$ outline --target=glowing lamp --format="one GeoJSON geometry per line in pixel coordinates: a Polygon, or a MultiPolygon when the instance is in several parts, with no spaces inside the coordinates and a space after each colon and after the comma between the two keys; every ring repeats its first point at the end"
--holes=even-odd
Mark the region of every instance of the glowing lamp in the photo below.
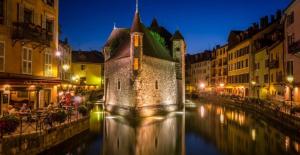
{"type": "Polygon", "coordinates": [[[256,85],[256,81],[251,81],[252,86],[253,85],[256,85]]]}
{"type": "Polygon", "coordinates": [[[288,75],[287,80],[289,83],[293,83],[294,79],[294,77],[293,76],[289,76],[288,75]]]}
{"type": "Polygon", "coordinates": [[[200,86],[200,88],[203,88],[201,89],[205,88],[205,84],[203,83],[201,83],[200,86]]]}
{"type": "Polygon", "coordinates": [[[58,51],[54,54],[58,57],[62,56],[61,55],[61,52],[59,51],[58,51]]]}
{"type": "Polygon", "coordinates": [[[63,67],[64,70],[66,71],[70,69],[70,66],[68,64],[64,64],[63,67]]]}
{"type": "Polygon", "coordinates": [[[221,82],[220,87],[224,87],[225,85],[226,84],[222,83],[221,82]]]}

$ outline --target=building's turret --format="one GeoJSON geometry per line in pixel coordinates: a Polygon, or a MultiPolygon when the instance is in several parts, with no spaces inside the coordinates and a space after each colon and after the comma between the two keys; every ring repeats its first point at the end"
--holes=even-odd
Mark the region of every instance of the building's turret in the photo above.
{"type": "Polygon", "coordinates": [[[172,43],[172,56],[175,61],[177,61],[176,66],[176,74],[178,89],[178,102],[183,105],[185,101],[185,60],[186,48],[186,44],[184,38],[181,33],[177,30],[171,39],[172,43]]]}
{"type": "Polygon", "coordinates": [[[134,19],[132,25],[130,32],[131,39],[130,50],[130,55],[132,59],[131,63],[132,61],[133,72],[135,76],[137,75],[141,68],[141,64],[143,52],[143,27],[140,20],[140,16],[138,10],[138,8],[135,13],[134,19]]]}

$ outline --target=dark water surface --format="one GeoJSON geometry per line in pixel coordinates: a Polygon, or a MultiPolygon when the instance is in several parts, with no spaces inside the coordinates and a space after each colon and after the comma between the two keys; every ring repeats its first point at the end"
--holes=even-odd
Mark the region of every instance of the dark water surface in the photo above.
{"type": "Polygon", "coordinates": [[[174,112],[164,116],[157,116],[134,120],[106,113],[96,109],[91,112],[90,123],[90,130],[77,136],[62,144],[41,154],[70,155],[185,155],[279,155],[300,155],[300,144],[299,139],[300,135],[293,134],[281,129],[280,131],[275,127],[251,114],[240,110],[227,108],[207,103],[196,103],[197,107],[190,109],[186,109],[185,112],[174,112]]]}

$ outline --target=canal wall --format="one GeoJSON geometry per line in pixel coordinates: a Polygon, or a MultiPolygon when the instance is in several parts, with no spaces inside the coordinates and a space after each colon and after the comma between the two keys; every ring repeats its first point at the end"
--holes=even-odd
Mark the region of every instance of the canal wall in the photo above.
{"type": "Polygon", "coordinates": [[[201,97],[200,101],[212,102],[213,104],[217,104],[233,108],[236,108],[247,111],[254,115],[255,116],[265,120],[266,121],[268,121],[268,123],[272,124],[281,129],[290,131],[296,133],[300,133],[300,118],[277,110],[255,104],[247,104],[240,101],[239,102],[229,99],[225,97],[217,96],[204,96],[206,97],[201,97]]]}
{"type": "Polygon", "coordinates": [[[40,132],[35,132],[35,133],[13,136],[7,136],[3,137],[1,144],[0,143],[1,147],[0,154],[7,155],[14,155],[16,154],[21,155],[19,154],[26,155],[34,155],[40,153],[57,145],[89,129],[89,117],[86,117],[70,123],[69,123],[47,130],[40,132]]]}

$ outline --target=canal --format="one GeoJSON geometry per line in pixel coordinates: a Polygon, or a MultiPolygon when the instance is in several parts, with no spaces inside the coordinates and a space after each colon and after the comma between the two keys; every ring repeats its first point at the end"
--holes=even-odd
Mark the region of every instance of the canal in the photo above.
{"type": "Polygon", "coordinates": [[[293,134],[273,126],[252,114],[236,109],[228,108],[207,103],[196,103],[196,107],[187,109],[183,112],[174,112],[164,116],[155,116],[142,119],[129,119],[119,116],[111,115],[96,109],[91,112],[90,123],[90,130],[77,136],[62,144],[54,148],[41,154],[57,154],[88,155],[174,155],[195,155],[199,154],[206,155],[300,155],[300,146],[299,135],[293,134]]]}

